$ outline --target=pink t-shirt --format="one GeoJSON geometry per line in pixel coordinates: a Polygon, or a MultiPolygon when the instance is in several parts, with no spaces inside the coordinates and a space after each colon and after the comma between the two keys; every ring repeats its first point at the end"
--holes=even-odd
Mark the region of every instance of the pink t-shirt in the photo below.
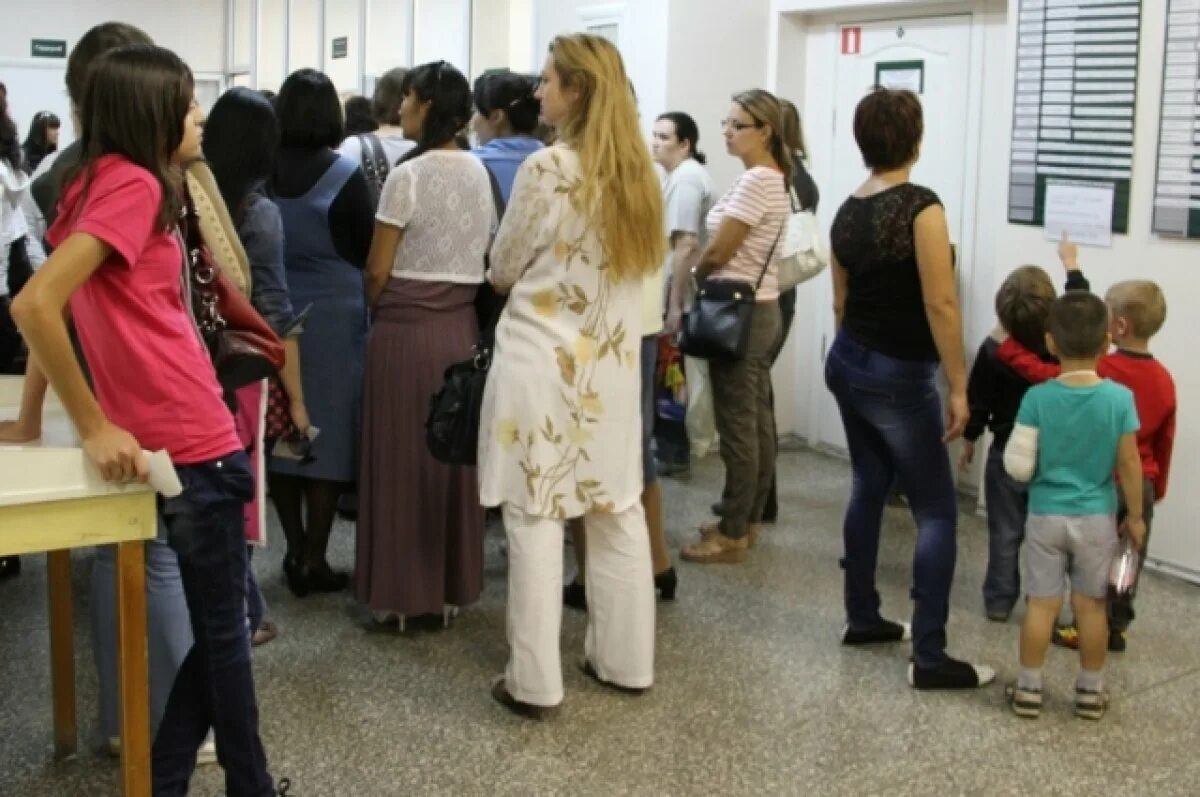
{"type": "Polygon", "coordinates": [[[757,301],[775,301],[779,295],[777,279],[779,250],[776,240],[782,245],[780,233],[792,211],[783,173],[770,167],[756,166],[746,171],[738,178],[730,189],[711,209],[706,220],[710,241],[726,215],[741,221],[750,227],[748,235],[733,257],[725,266],[710,273],[709,278],[744,281],[755,285],[769,254],[772,259],[756,295],[757,301]]]}
{"type": "Polygon", "coordinates": [[[70,307],[101,408],[112,423],[128,431],[147,450],[166,449],[175,464],[193,464],[213,460],[241,449],[230,411],[225,407],[211,361],[187,310],[182,295],[182,254],[173,231],[158,232],[154,230],[162,199],[162,188],[150,172],[119,156],[109,154],[95,163],[92,181],[80,206],[83,178],[76,180],[64,193],[56,222],[47,233],[47,241],[57,247],[73,233],[88,233],[113,248],[113,253],[71,297],[70,307]]]}

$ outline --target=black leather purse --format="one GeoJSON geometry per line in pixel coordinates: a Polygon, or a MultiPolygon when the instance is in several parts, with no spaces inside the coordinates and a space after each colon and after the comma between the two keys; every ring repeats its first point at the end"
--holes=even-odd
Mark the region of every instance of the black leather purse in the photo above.
{"type": "MultiPolygon", "coordinates": [[[[480,319],[480,337],[469,358],[451,365],[444,371],[444,384],[431,398],[426,424],[426,442],[431,455],[437,460],[446,464],[472,466],[476,464],[482,401],[494,345],[495,332],[504,304],[504,298],[495,294],[489,283],[485,282],[480,286],[475,307],[480,319]]],[[[497,217],[503,217],[505,207],[495,175],[488,169],[497,217]]]]}
{"type": "Polygon", "coordinates": [[[745,357],[752,315],[756,301],[756,295],[772,259],[782,231],[782,226],[764,264],[756,283],[733,280],[706,279],[697,292],[693,306],[683,317],[679,346],[684,354],[695,358],[729,362],[741,360],[745,357]]]}

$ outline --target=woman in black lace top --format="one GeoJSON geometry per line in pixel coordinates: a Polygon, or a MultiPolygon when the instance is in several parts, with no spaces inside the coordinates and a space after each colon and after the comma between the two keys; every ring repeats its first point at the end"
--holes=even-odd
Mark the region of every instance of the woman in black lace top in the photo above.
{"type": "Polygon", "coordinates": [[[848,617],[842,644],[855,645],[913,639],[914,658],[909,673],[909,684],[920,689],[975,688],[993,680],[993,670],[950,658],[945,651],[949,595],[955,566],[957,505],[947,442],[961,435],[967,420],[966,373],[950,243],[944,211],[935,192],[908,181],[917,158],[924,129],[920,101],[910,92],[877,89],[862,100],[856,110],[854,132],[870,176],[839,209],[832,228],[832,266],[838,334],[826,360],[826,382],[839,404],[851,457],[853,488],[844,524],[845,601],[848,617]],[[907,496],[918,527],[913,577],[913,626],[883,620],[875,579],[882,510],[894,480],[907,496]],[[945,423],[935,381],[939,361],[951,388],[945,423]]]}

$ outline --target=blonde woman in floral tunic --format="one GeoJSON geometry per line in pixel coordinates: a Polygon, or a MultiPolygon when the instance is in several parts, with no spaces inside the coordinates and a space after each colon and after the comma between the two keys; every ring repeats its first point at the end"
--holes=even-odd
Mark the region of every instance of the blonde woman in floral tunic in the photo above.
{"type": "Polygon", "coordinates": [[[562,702],[563,692],[559,645],[561,610],[563,520],[583,517],[588,549],[586,588],[590,606],[583,667],[590,676],[615,688],[641,690],[652,685],[655,599],[647,528],[641,504],[640,390],[641,282],[664,257],[661,195],[646,145],[638,129],[636,108],[619,54],[606,40],[582,34],[554,40],[538,94],[546,120],[558,130],[560,144],[529,156],[519,171],[508,208],[492,250],[489,279],[498,292],[511,294],[497,330],[496,352],[483,403],[479,458],[482,502],[503,507],[509,554],[508,638],[512,652],[504,675],[493,686],[493,697],[517,713],[533,717],[562,702]]]}

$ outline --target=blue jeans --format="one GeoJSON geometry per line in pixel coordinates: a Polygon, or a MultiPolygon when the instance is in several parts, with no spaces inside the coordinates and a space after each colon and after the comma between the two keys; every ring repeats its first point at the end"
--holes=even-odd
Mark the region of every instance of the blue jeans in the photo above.
{"type": "Polygon", "coordinates": [[[993,444],[989,450],[985,472],[985,496],[989,537],[989,555],[983,590],[985,608],[990,612],[1009,613],[1020,597],[1019,550],[1024,537],[1028,508],[1027,486],[1015,480],[1006,472],[1003,462],[1003,447],[993,444]]]}
{"type": "Polygon", "coordinates": [[[226,793],[232,797],[267,797],[274,790],[258,730],[258,716],[246,624],[246,577],[247,561],[242,507],[253,497],[254,485],[247,455],[240,451],[210,462],[176,467],[184,489],[181,496],[161,501],[160,510],[170,544],[177,554],[195,642],[177,674],[153,748],[153,790],[156,797],[185,796],[196,761],[196,753],[210,727],[214,729],[218,759],[226,773],[226,793]]]}
{"type": "Polygon", "coordinates": [[[935,387],[936,363],[894,359],[863,346],[840,332],[827,357],[825,379],[839,406],[847,438],[853,474],[852,491],[844,523],[844,593],[849,625],[860,630],[880,623],[880,599],[875,583],[882,513],[894,480],[906,495],[918,528],[913,570],[913,648],[918,668],[938,667],[945,659],[948,600],[955,566],[957,506],[949,456],[941,440],[944,430],[940,400],[935,387]]]}
{"type": "MultiPolygon", "coordinates": [[[[177,557],[164,538],[165,530],[160,524],[160,538],[145,543],[145,561],[151,738],[155,736],[163,716],[177,673],[193,644],[193,640],[177,557]]],[[[98,675],[100,729],[105,739],[120,738],[116,619],[115,550],[113,546],[97,547],[92,572],[90,610],[93,635],[93,652],[98,675]]]]}

